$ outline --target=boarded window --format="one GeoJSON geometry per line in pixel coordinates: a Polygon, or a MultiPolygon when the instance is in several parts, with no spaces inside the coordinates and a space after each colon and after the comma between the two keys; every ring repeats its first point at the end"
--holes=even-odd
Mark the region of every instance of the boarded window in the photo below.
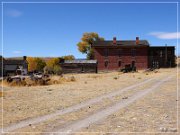
{"type": "Polygon", "coordinates": [[[122,57],[122,49],[119,49],[118,52],[118,56],[121,57],[122,57]]]}
{"type": "Polygon", "coordinates": [[[131,52],[132,57],[135,57],[136,55],[136,49],[132,49],[131,52]]]}
{"type": "Polygon", "coordinates": [[[121,67],[121,61],[118,61],[118,66],[121,67]]]}
{"type": "Polygon", "coordinates": [[[108,53],[110,53],[108,51],[110,50],[106,49],[104,51],[104,56],[107,57],[108,57],[108,53]]]}

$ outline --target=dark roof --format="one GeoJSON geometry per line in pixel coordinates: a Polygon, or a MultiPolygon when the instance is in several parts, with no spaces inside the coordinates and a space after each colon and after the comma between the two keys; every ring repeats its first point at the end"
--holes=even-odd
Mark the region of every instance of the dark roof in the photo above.
{"type": "Polygon", "coordinates": [[[92,46],[113,46],[117,45],[122,46],[136,46],[134,45],[138,46],[149,46],[149,44],[147,40],[139,40],[139,44],[137,45],[136,44],[136,40],[117,40],[115,45],[114,45],[112,40],[107,40],[109,41],[98,41],[94,42],[92,46]]]}
{"type": "Polygon", "coordinates": [[[175,46],[150,46],[150,48],[167,48],[165,47],[170,48],[175,48],[175,46]]]}
{"type": "Polygon", "coordinates": [[[14,57],[10,58],[5,58],[0,55],[0,63],[2,63],[2,58],[3,60],[3,64],[12,65],[22,65],[26,63],[28,62],[21,57],[16,57],[12,58],[14,57]]]}
{"type": "Polygon", "coordinates": [[[21,65],[25,63],[27,63],[27,61],[23,60],[14,60],[10,59],[12,60],[4,60],[3,62],[4,64],[13,65],[21,65]]]}
{"type": "Polygon", "coordinates": [[[77,64],[90,63],[97,63],[97,60],[87,60],[81,59],[78,59],[74,60],[65,60],[64,63],[66,64],[68,63],[71,64],[69,63],[73,64],[77,64]]]}
{"type": "MultiPolygon", "coordinates": [[[[0,58],[3,58],[3,59],[3,64],[12,65],[19,65],[28,64],[27,59],[26,61],[26,56],[22,57],[8,57],[4,58],[4,57],[0,56],[0,58]]],[[[2,62],[2,61],[1,60],[1,62],[2,62]]]]}
{"type": "Polygon", "coordinates": [[[23,57],[5,57],[6,60],[23,60],[23,57]]]}

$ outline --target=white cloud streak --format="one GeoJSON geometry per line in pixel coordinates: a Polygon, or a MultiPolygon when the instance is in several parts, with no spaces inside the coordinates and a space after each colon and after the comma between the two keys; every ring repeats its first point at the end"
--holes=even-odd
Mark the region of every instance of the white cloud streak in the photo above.
{"type": "Polygon", "coordinates": [[[156,38],[163,39],[177,39],[178,38],[179,40],[180,36],[180,32],[152,32],[147,35],[155,36],[156,38]]]}
{"type": "Polygon", "coordinates": [[[13,51],[13,54],[20,54],[22,52],[20,51],[13,51]]]}
{"type": "Polygon", "coordinates": [[[14,18],[22,16],[23,13],[20,11],[13,9],[8,10],[6,11],[6,15],[10,17],[14,17],[14,18]]]}

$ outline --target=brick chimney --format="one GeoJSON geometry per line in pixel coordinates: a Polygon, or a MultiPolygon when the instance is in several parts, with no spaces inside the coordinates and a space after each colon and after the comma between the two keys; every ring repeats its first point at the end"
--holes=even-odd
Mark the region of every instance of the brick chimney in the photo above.
{"type": "Polygon", "coordinates": [[[116,37],[113,37],[113,44],[116,44],[116,37]]]}
{"type": "Polygon", "coordinates": [[[139,37],[136,37],[136,45],[140,44],[139,43],[139,37]]]}
{"type": "Polygon", "coordinates": [[[27,58],[27,56],[23,56],[23,60],[26,60],[27,58]]]}

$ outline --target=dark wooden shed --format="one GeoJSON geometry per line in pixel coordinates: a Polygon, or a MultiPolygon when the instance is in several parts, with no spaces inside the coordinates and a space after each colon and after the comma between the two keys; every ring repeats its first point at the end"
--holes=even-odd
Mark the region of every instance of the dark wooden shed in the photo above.
{"type": "Polygon", "coordinates": [[[151,46],[150,48],[149,46],[148,63],[149,61],[148,65],[149,67],[160,68],[175,67],[176,63],[175,65],[175,47],[173,46],[151,46]]]}
{"type": "Polygon", "coordinates": [[[74,60],[63,60],[65,61],[61,60],[60,63],[60,65],[63,71],[63,73],[95,73],[99,72],[97,70],[97,60],[89,60],[81,59],[78,59],[74,60]]]}

